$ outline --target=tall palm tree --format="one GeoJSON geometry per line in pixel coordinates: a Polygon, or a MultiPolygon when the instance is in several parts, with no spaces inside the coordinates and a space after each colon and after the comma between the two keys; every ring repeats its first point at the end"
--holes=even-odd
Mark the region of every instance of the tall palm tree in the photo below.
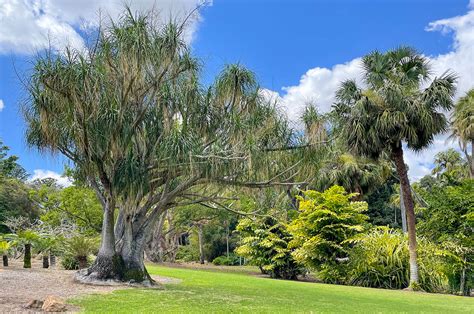
{"type": "Polygon", "coordinates": [[[460,145],[469,163],[470,169],[470,174],[471,178],[474,178],[474,88],[467,92],[465,96],[460,98],[455,107],[453,113],[452,118],[452,122],[453,136],[458,137],[460,145]],[[470,142],[471,146],[471,154],[469,155],[467,151],[467,147],[470,142]]]}
{"type": "Polygon", "coordinates": [[[431,78],[430,66],[426,58],[410,47],[402,47],[383,53],[376,51],[365,56],[362,60],[365,88],[359,87],[353,79],[343,82],[336,95],[339,102],[338,109],[345,115],[344,132],[347,143],[352,152],[358,155],[377,158],[385,151],[395,164],[400,180],[407,217],[409,240],[410,264],[410,288],[415,289],[418,285],[418,279],[414,203],[403,155],[403,142],[409,149],[420,151],[431,144],[435,135],[446,131],[448,124],[446,117],[441,111],[452,109],[455,86],[456,76],[447,72],[440,77],[435,77],[425,89],[420,88],[431,78]]]}

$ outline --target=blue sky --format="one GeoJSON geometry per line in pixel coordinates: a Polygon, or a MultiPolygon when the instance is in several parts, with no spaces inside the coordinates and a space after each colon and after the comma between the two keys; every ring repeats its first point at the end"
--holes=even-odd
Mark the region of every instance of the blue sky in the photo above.
{"type": "MultiPolygon", "coordinates": [[[[238,62],[256,72],[262,86],[266,88],[269,96],[278,98],[289,117],[297,123],[297,116],[305,102],[314,101],[323,112],[329,110],[334,91],[340,81],[347,78],[357,78],[359,71],[358,58],[375,49],[384,50],[401,45],[411,45],[430,57],[437,74],[451,67],[461,76],[459,94],[474,86],[474,7],[466,0],[386,0],[359,1],[247,0],[217,0],[200,11],[200,19],[191,24],[188,33],[194,53],[204,61],[204,80],[209,83],[224,64],[238,62]]],[[[120,11],[120,2],[102,1],[2,0],[0,4],[0,106],[0,137],[20,159],[27,171],[37,177],[55,175],[62,172],[65,160],[61,157],[42,154],[26,147],[24,139],[24,125],[20,111],[20,104],[26,97],[18,76],[26,78],[35,52],[46,45],[48,36],[58,48],[68,43],[79,47],[83,45],[80,28],[95,26],[97,9],[105,10],[113,17],[120,11]]],[[[433,146],[423,154],[407,153],[411,177],[415,179],[429,172],[433,154],[455,144],[446,142],[445,137],[439,137],[433,146]]],[[[196,5],[196,0],[173,2],[169,0],[155,1],[140,0],[131,2],[132,8],[145,9],[153,5],[167,12],[180,14],[196,5]]]]}

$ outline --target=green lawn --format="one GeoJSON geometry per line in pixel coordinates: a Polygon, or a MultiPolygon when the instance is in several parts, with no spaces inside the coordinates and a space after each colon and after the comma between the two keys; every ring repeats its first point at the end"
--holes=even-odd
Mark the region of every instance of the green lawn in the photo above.
{"type": "Polygon", "coordinates": [[[220,312],[249,313],[318,313],[323,312],[342,313],[363,313],[411,312],[422,313],[474,313],[474,299],[447,295],[429,294],[333,285],[277,280],[256,277],[248,274],[164,267],[160,266],[149,266],[150,273],[183,280],[178,284],[166,284],[164,290],[136,289],[119,290],[107,295],[94,295],[70,301],[80,306],[87,312],[101,312],[118,313],[122,312],[149,313],[205,313],[220,312]]]}

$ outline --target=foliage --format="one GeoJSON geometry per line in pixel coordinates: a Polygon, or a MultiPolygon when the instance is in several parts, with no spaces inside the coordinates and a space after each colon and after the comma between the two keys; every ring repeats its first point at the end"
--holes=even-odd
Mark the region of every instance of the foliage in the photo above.
{"type": "Polygon", "coordinates": [[[237,229],[242,238],[241,245],[234,251],[239,255],[249,259],[251,264],[258,266],[263,272],[268,274],[273,278],[296,279],[298,275],[302,274],[304,270],[295,260],[292,255],[292,250],[289,245],[293,238],[287,229],[285,219],[274,210],[270,213],[262,217],[248,218],[240,219],[237,229]]]}
{"type": "MultiPolygon", "coordinates": [[[[347,280],[349,284],[370,287],[392,289],[400,289],[408,287],[409,281],[408,248],[407,237],[399,231],[385,227],[373,228],[368,234],[361,234],[349,241],[356,244],[350,253],[349,262],[349,271],[347,280]]],[[[424,239],[418,242],[419,246],[420,288],[429,292],[445,292],[447,285],[447,278],[444,272],[445,261],[442,257],[443,250],[437,247],[433,244],[424,239]]]]}
{"type": "Polygon", "coordinates": [[[31,221],[38,217],[39,213],[39,209],[35,204],[30,194],[31,189],[23,182],[17,179],[0,176],[0,231],[5,233],[13,231],[5,225],[7,218],[24,217],[28,218],[31,221]]]}
{"type": "Polygon", "coordinates": [[[14,155],[8,156],[9,147],[4,145],[2,140],[0,138],[0,178],[3,177],[12,179],[16,179],[20,181],[23,181],[27,179],[28,175],[23,167],[19,164],[17,162],[19,158],[14,155]]]}
{"type": "Polygon", "coordinates": [[[179,246],[176,256],[176,260],[179,261],[186,262],[190,262],[199,261],[200,256],[199,255],[199,249],[197,245],[186,245],[182,246],[179,246]]]}
{"type": "Polygon", "coordinates": [[[452,185],[457,183],[464,178],[469,177],[469,172],[467,163],[462,158],[460,153],[455,150],[451,148],[446,151],[439,152],[435,156],[434,163],[434,167],[431,173],[436,176],[436,178],[444,184],[448,184],[452,185]]]}
{"type": "Polygon", "coordinates": [[[216,265],[217,266],[234,266],[239,265],[240,259],[240,257],[234,253],[232,253],[228,255],[230,256],[225,255],[219,256],[212,260],[212,264],[216,265]]]}
{"type": "Polygon", "coordinates": [[[449,261],[448,265],[451,269],[449,276],[452,291],[459,291],[461,288],[461,281],[462,273],[465,272],[464,293],[474,286],[473,270],[474,260],[474,239],[473,235],[474,225],[474,179],[467,179],[454,186],[435,186],[429,191],[420,190],[428,204],[421,213],[418,225],[421,234],[435,242],[446,247],[450,253],[447,257],[449,261]]]}
{"type": "Polygon", "coordinates": [[[65,240],[65,247],[66,253],[75,257],[86,257],[92,254],[96,254],[98,249],[99,243],[99,239],[95,237],[89,237],[81,234],[77,234],[65,240]]]}
{"type": "MultiPolygon", "coordinates": [[[[452,123],[453,135],[458,137],[462,148],[466,149],[467,144],[474,141],[474,123],[473,119],[474,113],[474,89],[470,89],[464,96],[460,98],[454,109],[452,119],[452,123]]],[[[472,159],[474,156],[471,156],[472,159]]]]}
{"type": "Polygon", "coordinates": [[[35,200],[40,203],[44,213],[40,216],[40,220],[54,228],[63,225],[74,225],[82,229],[86,233],[92,235],[101,231],[102,221],[102,207],[95,193],[92,189],[84,187],[73,186],[61,189],[53,188],[43,185],[35,190],[35,200]]]}
{"type": "Polygon", "coordinates": [[[296,248],[292,254],[297,262],[302,263],[306,266],[317,271],[317,277],[325,282],[334,283],[343,282],[345,274],[344,265],[342,261],[348,257],[350,247],[346,241],[364,230],[368,218],[364,213],[367,209],[367,203],[350,201],[356,194],[346,193],[343,187],[334,186],[321,193],[310,190],[304,192],[304,197],[300,197],[300,214],[289,226],[289,230],[294,238],[291,242],[291,247],[296,248]]]}
{"type": "Polygon", "coordinates": [[[10,245],[8,241],[4,240],[0,237],[0,255],[7,255],[9,251],[10,247],[10,245]]]}

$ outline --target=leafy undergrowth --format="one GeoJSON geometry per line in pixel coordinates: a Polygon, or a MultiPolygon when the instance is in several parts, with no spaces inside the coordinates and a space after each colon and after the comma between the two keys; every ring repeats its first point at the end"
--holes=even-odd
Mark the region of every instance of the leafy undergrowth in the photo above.
{"type": "Polygon", "coordinates": [[[358,312],[369,313],[419,312],[430,313],[474,313],[474,299],[447,295],[408,292],[301,282],[278,280],[257,277],[242,273],[221,272],[159,266],[149,266],[149,273],[157,275],[182,279],[180,284],[167,284],[164,290],[131,289],[119,290],[107,295],[93,295],[70,301],[82,307],[85,312],[127,313],[131,312],[140,313],[254,313],[350,313],[358,312]]]}

